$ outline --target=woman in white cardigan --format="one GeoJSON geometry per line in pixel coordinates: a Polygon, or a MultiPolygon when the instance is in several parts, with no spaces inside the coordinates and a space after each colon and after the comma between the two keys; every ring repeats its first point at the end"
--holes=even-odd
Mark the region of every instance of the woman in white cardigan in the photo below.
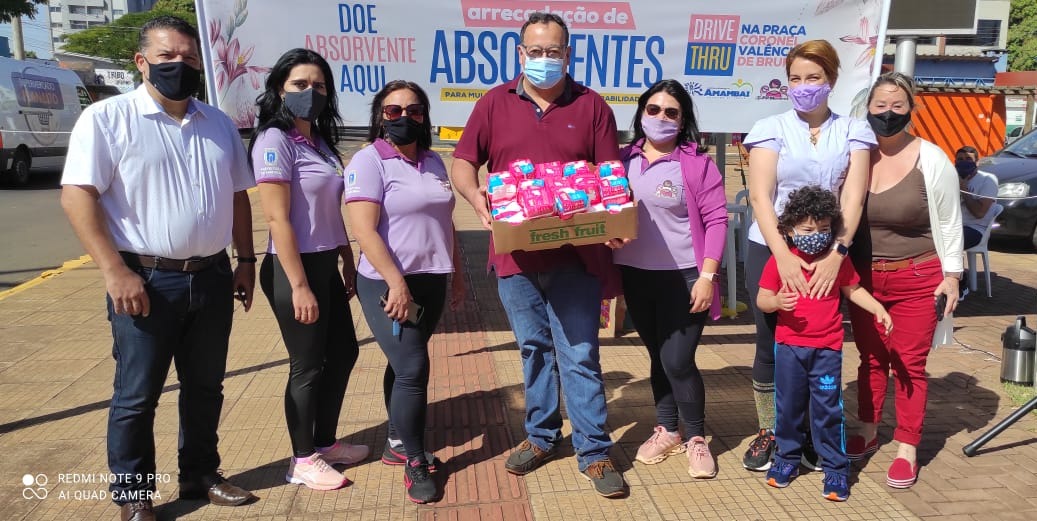
{"type": "Polygon", "coordinates": [[[895,380],[896,427],[893,438],[899,443],[897,454],[887,474],[887,485],[896,488],[908,488],[916,482],[918,473],[917,448],[921,438],[927,398],[926,361],[938,324],[946,328],[957,303],[958,286],[963,267],[962,233],[958,183],[954,166],[939,147],[906,131],[914,105],[914,81],[899,72],[881,75],[871,90],[868,103],[868,120],[877,136],[878,146],[872,153],[872,169],[864,225],[860,226],[852,253],[863,284],[891,314],[895,327],[888,335],[865,310],[850,305],[854,336],[862,359],[858,372],[860,433],[847,441],[847,455],[851,460],[864,458],[878,450],[877,432],[891,369],[895,380]]]}

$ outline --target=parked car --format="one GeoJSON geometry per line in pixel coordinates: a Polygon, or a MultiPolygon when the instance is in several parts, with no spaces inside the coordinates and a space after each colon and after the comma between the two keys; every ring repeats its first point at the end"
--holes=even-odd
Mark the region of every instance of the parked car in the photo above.
{"type": "Polygon", "coordinates": [[[1037,131],[1030,131],[992,155],[981,159],[978,163],[979,170],[996,176],[999,182],[998,201],[1005,209],[996,220],[997,225],[991,232],[992,236],[1023,239],[1028,241],[1037,249],[1037,131]]]}
{"type": "Polygon", "coordinates": [[[1005,146],[1010,144],[1019,138],[1022,134],[1023,130],[1023,126],[1017,126],[1010,129],[1006,134],[1005,146]]]}

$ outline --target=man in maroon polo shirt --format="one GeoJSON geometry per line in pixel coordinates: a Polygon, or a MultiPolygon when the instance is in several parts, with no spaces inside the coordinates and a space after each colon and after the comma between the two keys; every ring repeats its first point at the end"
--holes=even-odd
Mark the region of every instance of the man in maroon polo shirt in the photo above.
{"type": "MultiPolygon", "coordinates": [[[[489,266],[498,275],[498,291],[522,355],[526,407],[525,426],[528,436],[506,461],[506,469],[513,474],[524,475],[555,455],[562,428],[559,397],[559,379],[564,392],[580,471],[592,481],[597,492],[607,498],[626,495],[625,482],[608,457],[612,442],[606,430],[606,404],[599,358],[598,328],[601,298],[615,294],[611,252],[603,245],[576,247],[568,246],[551,250],[496,255],[491,238],[489,266]]],[[[537,162],[584,160],[597,163],[618,159],[616,123],[612,110],[597,93],[574,82],[566,72],[569,60],[569,32],[563,20],[555,14],[533,13],[521,28],[518,51],[523,73],[519,78],[490,90],[476,104],[456,148],[451,173],[452,182],[490,228],[490,216],[483,187],[479,187],[478,168],[486,163],[490,172],[506,170],[511,161],[524,158],[537,162]]]]}

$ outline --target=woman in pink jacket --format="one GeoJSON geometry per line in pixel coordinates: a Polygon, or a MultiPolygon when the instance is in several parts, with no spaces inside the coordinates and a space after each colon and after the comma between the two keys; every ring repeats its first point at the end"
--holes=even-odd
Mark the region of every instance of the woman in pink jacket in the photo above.
{"type": "Polygon", "coordinates": [[[651,382],[656,408],[657,424],[651,437],[639,448],[636,459],[645,464],[657,464],[670,455],[687,452],[690,476],[709,479],[716,475],[716,466],[704,436],[705,389],[694,356],[708,315],[719,318],[720,305],[715,283],[726,237],[727,215],[722,175],[701,146],[691,97],[677,80],[660,80],[640,96],[634,123],[634,142],[620,152],[638,207],[638,238],[614,252],[614,262],[620,266],[628,311],[651,359],[651,382]],[[682,436],[679,431],[679,419],[685,428],[682,436]]]}

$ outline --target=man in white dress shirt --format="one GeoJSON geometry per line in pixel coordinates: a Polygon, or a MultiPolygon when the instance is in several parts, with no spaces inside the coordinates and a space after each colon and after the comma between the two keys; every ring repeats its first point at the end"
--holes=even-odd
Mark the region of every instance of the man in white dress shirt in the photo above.
{"type": "Polygon", "coordinates": [[[116,477],[110,488],[122,521],[149,521],[155,519],[152,507],[157,472],[153,431],[155,412],[172,361],[180,383],[178,467],[181,499],[206,499],[218,505],[241,505],[257,499],[218,474],[217,430],[223,399],[222,389],[233,310],[235,292],[249,310],[255,277],[250,205],[246,190],[255,184],[236,127],[224,113],[191,97],[198,89],[201,64],[198,32],[184,20],[169,16],[152,19],[141,28],[139,52],[133,58],[145,81],[137,90],[89,106],[73,128],[63,176],[62,204],[76,233],[104,276],[116,367],[108,425],[108,459],[111,473],[116,477]],[[234,272],[225,250],[233,238],[239,257],[234,272]]]}

